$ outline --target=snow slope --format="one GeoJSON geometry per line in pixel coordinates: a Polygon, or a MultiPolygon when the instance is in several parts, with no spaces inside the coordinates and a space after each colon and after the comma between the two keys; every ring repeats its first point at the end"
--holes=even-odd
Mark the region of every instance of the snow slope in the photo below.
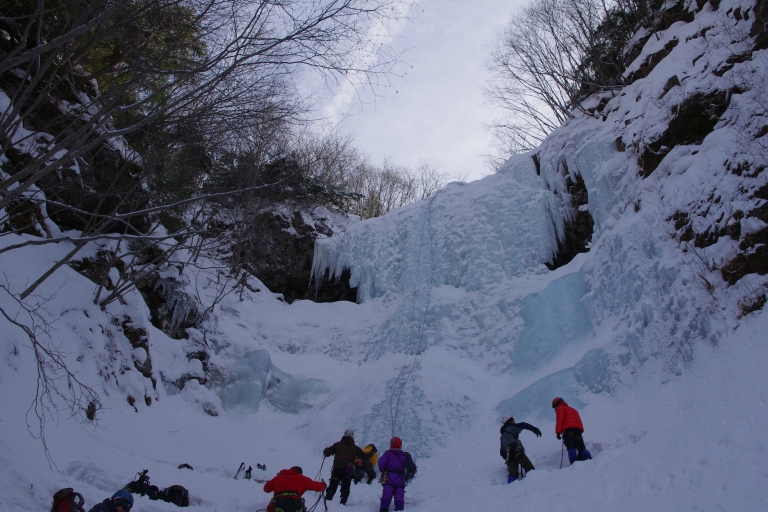
{"type": "MultiPolygon", "coordinates": [[[[749,135],[765,112],[767,52],[762,49],[718,75],[730,57],[751,47],[750,20],[732,15],[753,5],[750,1],[724,0],[716,10],[707,3],[690,23],[678,22],[648,40],[635,68],[674,38],[679,42],[648,74],[612,96],[592,98],[586,111],[552,134],[536,152],[539,169],[530,154],[513,157],[498,174],[470,184],[453,184],[427,200],[375,219],[350,225],[344,234],[317,243],[315,272],[350,270],[361,304],[298,301],[288,306],[255,280],[242,301],[234,293],[221,300],[202,330],[191,330],[189,340],[173,340],[150,325],[148,309],[137,292],[104,311],[93,305],[95,284],[68,267],[58,270],[27,303],[40,306],[31,318],[0,288],[0,304],[20,321],[46,321],[39,333],[43,342],[58,348],[80,380],[98,391],[102,406],[94,423],[69,413],[58,398],[59,416],[47,417],[45,433],[52,463],[44,455],[31,405],[38,377],[29,341],[19,329],[2,319],[0,387],[0,510],[45,510],[57,488],[75,486],[91,507],[147,468],[154,484],[188,486],[195,510],[239,511],[265,508],[269,498],[256,483],[232,479],[239,463],[267,465],[253,474],[260,479],[298,463],[312,477],[322,468],[322,448],[336,441],[346,428],[354,428],[359,443],[386,447],[393,428],[416,458],[420,473],[406,492],[406,510],[478,510],[523,507],[527,510],[764,510],[768,501],[762,488],[768,481],[764,427],[768,422],[765,332],[768,318],[762,310],[745,315],[740,303],[764,290],[766,278],[751,273],[729,286],[718,269],[731,260],[743,238],[766,227],[758,217],[744,214],[766,202],[751,194],[766,178],[731,173],[726,163],[747,160],[756,167],[766,155],[749,135]],[[729,90],[729,104],[702,143],[677,144],[643,180],[638,158],[661,136],[687,97],[729,90]],[[596,230],[589,251],[553,272],[546,268],[569,224],[567,175],[584,179],[596,230]],[[499,419],[504,413],[537,425],[545,436],[521,435],[536,469],[524,480],[508,486],[498,450],[499,419]],[[562,468],[550,400],[558,394],[581,411],[594,461],[562,468]],[[671,219],[680,210],[707,203],[707,214],[696,217],[695,230],[739,224],[737,239],[725,236],[703,249],[682,241],[671,219]],[[147,330],[151,379],[137,371],[148,355],[130,344],[124,323],[147,330]],[[664,91],[673,73],[681,84],[664,91]]],[[[1,284],[15,294],[70,248],[64,245],[0,254],[1,284]]],[[[215,276],[182,270],[186,290],[208,301],[217,293],[215,276]]],[[[378,486],[357,485],[346,508],[355,511],[378,511],[378,486]]],[[[136,511],[174,510],[174,506],[137,497],[136,511]]],[[[328,479],[329,460],[321,474],[328,479]]]]}

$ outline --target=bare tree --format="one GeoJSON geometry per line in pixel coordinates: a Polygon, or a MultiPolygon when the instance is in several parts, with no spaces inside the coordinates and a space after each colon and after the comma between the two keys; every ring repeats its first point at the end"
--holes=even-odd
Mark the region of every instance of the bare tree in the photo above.
{"type": "Polygon", "coordinates": [[[28,340],[35,357],[37,373],[35,395],[27,412],[27,425],[32,435],[40,440],[50,464],[54,464],[49,452],[45,434],[45,426],[48,419],[56,419],[62,408],[73,416],[79,416],[83,419],[94,420],[96,411],[101,408],[99,395],[94,389],[84,383],[67,366],[64,355],[52,340],[50,333],[51,325],[47,315],[44,311],[45,299],[31,307],[18,299],[6,284],[0,284],[0,315],[10,324],[11,328],[20,330],[28,340]]]}
{"type": "MultiPolygon", "coordinates": [[[[218,190],[205,189],[215,168],[226,154],[253,155],[252,169],[262,170],[274,127],[300,122],[308,106],[295,87],[296,75],[305,68],[316,72],[332,83],[355,80],[371,88],[391,73],[398,56],[378,41],[389,22],[402,16],[401,0],[61,0],[54,2],[3,0],[0,6],[0,205],[0,237],[5,237],[0,252],[11,252],[25,246],[69,242],[73,248],[22,292],[5,290],[22,309],[37,287],[58,269],[73,260],[84,246],[94,241],[107,247],[106,272],[99,270],[94,301],[105,308],[182,252],[190,265],[210,239],[209,222],[216,216],[216,205],[225,197],[245,198],[242,221],[246,223],[253,191],[278,186],[265,180],[235,180],[234,186],[218,190]],[[126,268],[113,283],[108,270],[119,264],[126,268]],[[9,240],[21,232],[35,237],[9,240]],[[73,231],[61,234],[59,226],[73,231]]],[[[27,320],[2,310],[6,320],[30,336],[48,402],[36,400],[45,409],[62,397],[77,410],[83,400],[69,400],[57,390],[56,372],[73,378],[63,361],[39,343],[32,316],[27,320]]],[[[39,425],[44,428],[44,410],[39,425]]]]}
{"type": "Polygon", "coordinates": [[[571,117],[574,110],[579,108],[586,97],[595,92],[620,86],[622,74],[630,57],[625,51],[624,45],[637,26],[637,22],[649,12],[645,0],[533,0],[518,10],[507,25],[499,32],[488,63],[492,76],[485,89],[487,100],[501,110],[502,115],[489,124],[503,159],[510,154],[531,150],[540,144],[549,133],[571,117]]]}
{"type": "Polygon", "coordinates": [[[396,0],[305,0],[242,2],[235,0],[123,0],[111,3],[72,0],[52,5],[18,3],[0,19],[11,35],[0,60],[0,74],[22,77],[4,88],[9,100],[0,119],[2,154],[12,157],[13,169],[0,177],[0,210],[8,221],[29,209],[23,202],[46,202],[61,217],[77,218],[85,240],[117,230],[136,238],[147,234],[153,223],[146,216],[150,204],[153,212],[178,206],[179,190],[195,195],[195,182],[204,176],[204,164],[192,175],[188,157],[180,166],[179,155],[190,156],[190,127],[206,140],[200,151],[249,128],[260,131],[276,119],[290,119],[302,110],[290,81],[300,67],[308,67],[340,81],[353,76],[371,81],[390,70],[396,56],[375,42],[375,27],[401,15],[396,0]],[[97,197],[89,197],[90,204],[77,204],[76,190],[84,166],[102,173],[105,146],[120,154],[97,197]],[[69,175],[68,193],[54,202],[36,190],[69,175]],[[172,188],[171,197],[158,192],[160,183],[176,174],[185,186],[172,188]],[[361,58],[369,52],[377,52],[377,59],[361,58]],[[34,131],[23,128],[30,120],[34,131]],[[172,172],[181,167],[187,172],[172,172]]]}

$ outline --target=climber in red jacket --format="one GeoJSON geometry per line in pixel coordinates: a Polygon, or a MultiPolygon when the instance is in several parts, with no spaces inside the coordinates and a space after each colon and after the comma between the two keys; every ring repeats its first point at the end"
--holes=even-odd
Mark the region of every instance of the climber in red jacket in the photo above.
{"type": "Polygon", "coordinates": [[[560,440],[562,435],[563,442],[568,452],[570,463],[572,464],[576,461],[588,460],[592,458],[590,452],[586,450],[583,437],[584,428],[579,413],[571,407],[560,397],[555,397],[552,402],[552,406],[555,410],[556,414],[556,438],[560,440]]]}
{"type": "Polygon", "coordinates": [[[301,467],[295,466],[294,467],[280,471],[277,476],[264,484],[264,492],[274,492],[273,498],[268,508],[268,512],[271,512],[276,509],[281,509],[285,512],[306,512],[305,504],[302,495],[307,491],[323,492],[327,485],[323,482],[314,481],[307,477],[303,476],[303,472],[301,467]]]}

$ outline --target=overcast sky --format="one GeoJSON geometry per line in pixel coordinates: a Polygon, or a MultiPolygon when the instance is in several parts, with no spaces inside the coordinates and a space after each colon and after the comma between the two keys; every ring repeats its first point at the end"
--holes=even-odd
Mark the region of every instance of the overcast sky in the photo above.
{"type": "Polygon", "coordinates": [[[340,132],[354,135],[357,147],[379,162],[386,156],[401,165],[414,166],[422,159],[439,164],[442,170],[454,176],[467,175],[470,181],[490,173],[482,156],[490,151],[490,135],[481,125],[493,115],[485,104],[481,89],[487,76],[485,63],[495,31],[507,21],[520,0],[419,0],[409,12],[410,20],[399,27],[393,46],[399,50],[409,48],[402,59],[407,65],[405,78],[394,82],[397,93],[390,90],[385,98],[379,97],[373,105],[349,99],[354,95],[346,95],[344,112],[353,112],[338,125],[340,132]]]}

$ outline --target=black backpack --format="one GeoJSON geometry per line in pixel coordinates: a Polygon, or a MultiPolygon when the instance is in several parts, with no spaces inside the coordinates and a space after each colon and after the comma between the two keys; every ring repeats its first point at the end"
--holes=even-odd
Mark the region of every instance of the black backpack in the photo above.
{"type": "Polygon", "coordinates": [[[159,487],[150,484],[150,480],[147,474],[149,470],[145,470],[142,472],[138,473],[136,479],[125,486],[124,488],[133,494],[137,494],[143,496],[147,496],[152,500],[158,500],[159,487]]]}
{"type": "Polygon", "coordinates": [[[150,480],[148,476],[148,470],[145,470],[137,474],[136,480],[126,485],[124,488],[134,494],[145,495],[151,500],[160,500],[175,504],[180,507],[186,507],[190,505],[189,492],[185,487],[178,485],[173,485],[160,491],[159,487],[150,484],[150,480]]]}
{"type": "Polygon", "coordinates": [[[405,479],[406,483],[413,479],[417,472],[417,467],[413,460],[413,459],[410,453],[406,452],[406,458],[404,466],[404,473],[403,475],[405,479]]]}
{"type": "Polygon", "coordinates": [[[159,492],[157,499],[171,503],[172,503],[180,507],[187,507],[190,503],[188,490],[184,487],[180,485],[173,485],[159,492]]]}

